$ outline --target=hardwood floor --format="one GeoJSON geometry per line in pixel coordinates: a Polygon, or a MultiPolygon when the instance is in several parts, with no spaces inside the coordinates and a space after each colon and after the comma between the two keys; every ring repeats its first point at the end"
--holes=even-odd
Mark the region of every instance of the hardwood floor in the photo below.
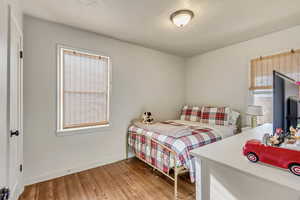
{"type": "MultiPolygon", "coordinates": [[[[73,174],[28,186],[26,186],[24,193],[18,200],[173,200],[173,182],[166,177],[162,175],[137,159],[134,158],[126,161],[123,161],[73,174]]],[[[181,177],[179,183],[179,199],[190,200],[195,200],[195,185],[190,183],[187,177],[181,177]]]]}

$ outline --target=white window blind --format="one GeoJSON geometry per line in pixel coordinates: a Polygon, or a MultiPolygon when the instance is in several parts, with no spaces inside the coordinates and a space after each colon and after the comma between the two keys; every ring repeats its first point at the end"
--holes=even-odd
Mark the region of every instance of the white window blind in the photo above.
{"type": "Polygon", "coordinates": [[[97,126],[109,125],[109,90],[110,86],[109,67],[109,57],[98,55],[72,49],[61,47],[60,49],[59,64],[59,73],[60,71],[59,80],[59,130],[64,130],[97,126]]]}
{"type": "Polygon", "coordinates": [[[300,50],[291,50],[290,52],[286,52],[274,55],[262,57],[255,59],[251,60],[251,75],[250,90],[259,90],[272,89],[273,80],[272,79],[273,73],[273,69],[287,76],[292,78],[297,81],[300,81],[300,50]]]}

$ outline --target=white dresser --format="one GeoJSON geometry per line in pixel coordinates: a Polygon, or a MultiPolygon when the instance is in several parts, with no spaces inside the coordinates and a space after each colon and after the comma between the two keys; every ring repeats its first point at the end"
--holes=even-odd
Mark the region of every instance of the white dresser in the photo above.
{"type": "Polygon", "coordinates": [[[255,138],[260,140],[264,134],[272,132],[272,124],[265,124],[265,125],[252,129],[247,130],[243,133],[203,147],[193,150],[192,153],[196,158],[197,178],[196,182],[197,194],[197,200],[286,200],[300,200],[300,177],[293,175],[289,171],[270,166],[260,163],[250,163],[242,153],[242,147],[247,140],[255,138]]]}

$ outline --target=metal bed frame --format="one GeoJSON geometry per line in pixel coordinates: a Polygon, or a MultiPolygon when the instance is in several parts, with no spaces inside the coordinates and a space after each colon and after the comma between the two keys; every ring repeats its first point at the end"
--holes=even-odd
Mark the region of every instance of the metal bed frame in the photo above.
{"type": "MultiPolygon", "coordinates": [[[[146,160],[139,156],[140,155],[135,154],[135,158],[136,157],[153,168],[154,169],[160,172],[164,175],[166,176],[173,181],[174,181],[174,199],[177,200],[178,198],[178,176],[185,173],[189,172],[190,171],[183,166],[177,166],[177,154],[176,152],[165,145],[160,143],[160,142],[146,135],[144,135],[146,138],[147,142],[152,142],[158,145],[163,149],[165,149],[170,152],[169,160],[172,156],[171,155],[175,156],[174,157],[174,164],[173,171],[174,169],[174,173],[173,177],[170,173],[170,169],[168,172],[165,172],[159,169],[150,163],[146,160]]],[[[239,116],[236,123],[237,129],[236,135],[237,134],[241,132],[241,124],[242,124],[241,120],[241,116],[239,116]]],[[[128,159],[128,151],[130,147],[129,148],[128,139],[127,141],[127,149],[126,158],[128,159]]],[[[153,148],[151,146],[150,144],[150,148],[153,148]]],[[[171,163],[171,160],[168,162],[171,163]]],[[[152,149],[150,149],[151,152],[152,149]]]]}
{"type": "MultiPolygon", "coordinates": [[[[158,168],[153,165],[146,160],[139,156],[140,155],[135,154],[135,157],[142,161],[153,168],[153,169],[158,171],[173,181],[174,181],[174,199],[177,200],[178,198],[178,176],[186,173],[190,171],[183,166],[177,166],[177,153],[173,150],[166,146],[167,145],[162,144],[156,140],[145,135],[147,141],[149,141],[158,145],[163,149],[167,150],[170,153],[169,160],[170,158],[169,163],[171,163],[171,155],[173,155],[174,159],[174,167],[172,168],[174,171],[174,175],[170,174],[170,170],[167,172],[165,172],[158,168]]],[[[128,156],[129,144],[127,144],[127,158],[128,160],[128,156]]],[[[150,151],[152,151],[151,146],[150,144],[150,151]]]]}

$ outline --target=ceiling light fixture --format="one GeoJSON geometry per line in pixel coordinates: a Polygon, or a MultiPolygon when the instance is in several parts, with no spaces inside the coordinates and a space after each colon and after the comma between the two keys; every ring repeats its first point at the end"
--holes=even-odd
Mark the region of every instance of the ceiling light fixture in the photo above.
{"type": "Polygon", "coordinates": [[[194,13],[190,10],[179,10],[171,14],[170,19],[172,22],[174,24],[179,27],[183,27],[189,23],[194,16],[194,13]]]}
{"type": "Polygon", "coordinates": [[[94,5],[98,3],[98,0],[78,0],[79,2],[80,3],[87,6],[94,5]]]}

